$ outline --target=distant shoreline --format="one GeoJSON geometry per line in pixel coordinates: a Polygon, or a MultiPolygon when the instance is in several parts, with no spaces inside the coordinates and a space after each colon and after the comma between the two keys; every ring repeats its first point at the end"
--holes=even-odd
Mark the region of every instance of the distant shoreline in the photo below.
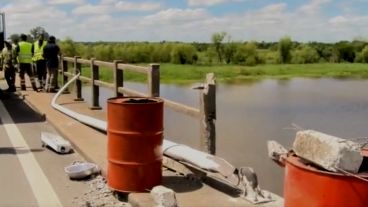
{"type": "MultiPolygon", "coordinates": [[[[199,82],[203,82],[207,73],[215,73],[217,82],[232,82],[253,81],[265,79],[288,79],[301,77],[310,78],[328,78],[345,79],[349,78],[356,79],[368,79],[368,64],[358,63],[319,63],[315,64],[268,64],[253,66],[227,65],[216,65],[212,66],[190,65],[161,64],[160,69],[161,83],[171,83],[182,84],[199,82]]],[[[127,71],[124,75],[125,80],[142,82],[147,80],[145,76],[127,71]]],[[[100,79],[104,81],[112,82],[113,78],[112,71],[101,69],[100,74],[100,79]]],[[[86,68],[82,74],[85,76],[90,76],[90,71],[86,68]]]]}

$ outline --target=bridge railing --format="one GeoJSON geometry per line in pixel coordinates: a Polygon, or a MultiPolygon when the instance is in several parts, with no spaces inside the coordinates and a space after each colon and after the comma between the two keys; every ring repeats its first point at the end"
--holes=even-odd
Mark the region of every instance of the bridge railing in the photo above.
{"type": "MultiPolygon", "coordinates": [[[[91,109],[101,109],[99,102],[99,93],[100,87],[106,87],[114,90],[115,96],[125,96],[156,97],[160,96],[160,64],[151,64],[147,67],[128,64],[123,63],[117,60],[110,62],[101,61],[94,59],[84,59],[77,57],[61,57],[61,65],[62,85],[67,82],[69,77],[71,77],[85,69],[81,65],[89,66],[90,73],[90,77],[88,77],[81,75],[76,82],[75,92],[77,97],[75,101],[82,101],[82,86],[83,82],[88,82],[91,86],[91,109]],[[124,87],[124,70],[144,74],[147,76],[147,83],[148,89],[147,93],[140,92],[124,87]],[[107,69],[111,69],[114,75],[114,79],[113,83],[107,82],[100,80],[100,67],[107,69]],[[72,65],[72,70],[68,67],[72,65]]],[[[201,150],[205,151],[214,155],[216,151],[216,132],[215,128],[216,110],[216,87],[215,78],[213,73],[207,74],[205,83],[199,87],[200,91],[200,104],[199,108],[196,108],[189,106],[170,100],[160,97],[164,102],[165,106],[170,108],[175,111],[200,120],[200,136],[201,150]]]]}

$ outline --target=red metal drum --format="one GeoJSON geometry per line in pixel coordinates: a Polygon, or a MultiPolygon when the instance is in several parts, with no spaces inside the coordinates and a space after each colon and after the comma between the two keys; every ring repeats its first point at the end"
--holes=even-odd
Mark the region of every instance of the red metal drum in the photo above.
{"type": "Polygon", "coordinates": [[[162,178],[162,161],[163,155],[162,151],[163,133],[163,100],[156,98],[144,98],[126,97],[124,98],[113,98],[108,100],[107,113],[108,153],[107,183],[109,187],[117,191],[124,192],[143,192],[161,184],[162,178]]]}
{"type": "MultiPolygon", "coordinates": [[[[359,179],[355,177],[337,173],[333,173],[319,170],[305,164],[296,156],[288,156],[285,161],[284,195],[285,207],[368,207],[368,182],[359,179]]],[[[360,176],[368,177],[366,173],[361,173],[360,176]]]]}

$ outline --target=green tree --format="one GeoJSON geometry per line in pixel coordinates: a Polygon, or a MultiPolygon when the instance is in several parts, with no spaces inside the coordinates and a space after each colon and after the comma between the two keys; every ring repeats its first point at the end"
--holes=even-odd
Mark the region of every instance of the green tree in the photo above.
{"type": "Polygon", "coordinates": [[[196,53],[196,49],[194,46],[187,44],[181,44],[174,46],[174,47],[171,53],[171,59],[172,63],[177,64],[193,64],[198,58],[198,57],[196,53]]]}
{"type": "Polygon", "coordinates": [[[339,58],[340,62],[354,62],[355,58],[355,51],[354,47],[351,43],[346,41],[343,41],[336,44],[336,47],[339,53],[339,58]]]}
{"type": "Polygon", "coordinates": [[[223,41],[225,37],[228,34],[225,32],[218,32],[220,33],[215,33],[213,34],[211,39],[216,51],[218,58],[219,62],[222,63],[223,53],[224,48],[223,47],[223,41]]]}
{"type": "Polygon", "coordinates": [[[76,45],[73,40],[69,37],[66,38],[66,39],[60,42],[60,46],[62,53],[64,56],[73,57],[77,55],[77,52],[76,45]]]}
{"type": "Polygon", "coordinates": [[[259,59],[258,57],[257,46],[255,42],[249,42],[244,45],[239,45],[234,56],[235,63],[242,64],[244,64],[248,66],[253,66],[257,64],[259,59]]]}
{"type": "Polygon", "coordinates": [[[339,62],[339,53],[337,49],[335,47],[331,46],[327,46],[323,48],[321,56],[328,62],[332,63],[336,63],[339,62]]]}
{"type": "Polygon", "coordinates": [[[113,59],[113,54],[114,54],[113,50],[113,46],[110,44],[106,43],[102,43],[102,44],[97,45],[94,49],[95,58],[99,60],[106,61],[112,61],[113,59]]]}
{"type": "Polygon", "coordinates": [[[216,58],[216,49],[212,46],[211,46],[207,48],[205,55],[206,60],[205,63],[210,65],[214,63],[216,58]]]}
{"type": "Polygon", "coordinates": [[[224,45],[224,54],[225,62],[228,64],[232,62],[234,58],[235,53],[237,48],[237,44],[234,42],[228,42],[228,43],[224,45]]]}
{"type": "Polygon", "coordinates": [[[281,38],[278,44],[278,49],[281,63],[289,63],[291,59],[291,55],[292,43],[291,38],[286,36],[286,37],[281,38]]]}
{"type": "Polygon", "coordinates": [[[292,57],[292,63],[302,64],[309,63],[314,63],[318,62],[319,58],[319,55],[316,49],[308,45],[301,45],[293,52],[292,57]]]}
{"type": "Polygon", "coordinates": [[[11,35],[10,35],[9,39],[10,37],[10,39],[13,43],[18,42],[19,42],[20,38],[20,35],[18,34],[13,34],[11,35]]]}
{"type": "Polygon", "coordinates": [[[46,40],[47,38],[48,40],[49,35],[43,27],[39,26],[36,27],[31,29],[30,32],[31,37],[35,40],[37,39],[40,34],[43,34],[46,40]]]}
{"type": "Polygon", "coordinates": [[[368,45],[367,45],[363,48],[362,52],[363,60],[365,63],[368,63],[368,45]]]}

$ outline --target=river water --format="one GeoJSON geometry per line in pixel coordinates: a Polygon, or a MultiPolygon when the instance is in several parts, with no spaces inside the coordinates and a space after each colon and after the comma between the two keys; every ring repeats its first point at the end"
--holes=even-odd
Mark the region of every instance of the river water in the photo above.
{"type": "MultiPolygon", "coordinates": [[[[297,78],[289,80],[265,80],[256,82],[237,84],[217,84],[217,118],[216,122],[217,142],[217,155],[221,156],[237,167],[244,166],[251,166],[257,171],[260,187],[282,195],[283,181],[283,169],[272,162],[267,155],[267,140],[276,140],[288,148],[292,145],[296,133],[293,124],[305,129],[312,129],[344,138],[368,137],[368,107],[368,80],[307,79],[297,78]]],[[[199,145],[199,122],[195,119],[179,114],[165,108],[165,138],[180,143],[186,144],[196,149],[199,145]]],[[[190,88],[198,84],[182,86],[178,85],[169,85],[161,84],[161,96],[169,99],[195,107],[199,106],[199,92],[190,88]]],[[[106,99],[113,96],[112,91],[101,88],[100,103],[106,109],[106,99]]],[[[146,85],[138,83],[125,83],[125,86],[146,93],[146,85]]],[[[90,87],[83,87],[83,95],[86,100],[90,100],[90,87]]]]}

